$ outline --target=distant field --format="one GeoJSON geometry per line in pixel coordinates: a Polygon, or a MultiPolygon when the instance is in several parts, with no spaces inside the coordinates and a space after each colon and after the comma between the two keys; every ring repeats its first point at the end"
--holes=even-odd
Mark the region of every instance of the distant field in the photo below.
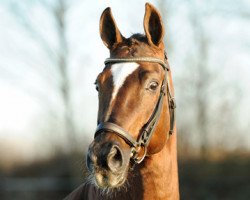
{"type": "MultiPolygon", "coordinates": [[[[179,169],[180,187],[181,199],[188,200],[250,200],[250,159],[238,159],[237,157],[221,161],[191,160],[183,162],[179,162],[179,169]]],[[[50,161],[37,163],[25,167],[21,167],[13,171],[6,174],[0,172],[0,199],[3,200],[17,199],[34,200],[32,199],[40,200],[44,199],[48,200],[61,199],[80,184],[83,180],[83,178],[79,178],[82,174],[82,169],[79,168],[76,174],[80,174],[78,178],[71,179],[67,171],[67,167],[64,163],[64,159],[61,158],[50,161]]]]}
{"type": "Polygon", "coordinates": [[[232,158],[228,160],[214,162],[204,161],[199,160],[180,163],[179,162],[180,185],[181,195],[181,199],[200,200],[250,200],[250,159],[243,160],[243,159],[232,158]]]}

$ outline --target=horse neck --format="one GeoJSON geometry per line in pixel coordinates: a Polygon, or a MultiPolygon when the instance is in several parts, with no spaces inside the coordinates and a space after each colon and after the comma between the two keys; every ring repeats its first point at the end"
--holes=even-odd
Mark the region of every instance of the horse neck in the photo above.
{"type": "Polygon", "coordinates": [[[174,131],[174,133],[167,142],[162,151],[156,154],[146,158],[142,166],[138,169],[138,173],[140,173],[141,179],[143,186],[143,194],[144,200],[155,199],[170,199],[172,200],[179,199],[178,171],[177,163],[176,142],[176,135],[174,131]]]}

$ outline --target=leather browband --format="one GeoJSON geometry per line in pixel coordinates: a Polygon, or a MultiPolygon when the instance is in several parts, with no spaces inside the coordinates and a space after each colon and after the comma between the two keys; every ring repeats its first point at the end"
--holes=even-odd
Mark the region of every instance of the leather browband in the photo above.
{"type": "Polygon", "coordinates": [[[167,69],[169,71],[170,70],[168,65],[160,59],[159,58],[149,57],[136,57],[134,58],[107,58],[104,62],[105,65],[109,63],[113,63],[126,62],[146,62],[157,63],[161,65],[164,69],[164,70],[167,69]]]}

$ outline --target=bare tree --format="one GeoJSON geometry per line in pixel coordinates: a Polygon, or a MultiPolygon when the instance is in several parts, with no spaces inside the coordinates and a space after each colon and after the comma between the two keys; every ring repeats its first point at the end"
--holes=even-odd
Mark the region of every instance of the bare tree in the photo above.
{"type": "Polygon", "coordinates": [[[59,89],[64,106],[64,117],[66,133],[70,142],[70,145],[75,146],[76,142],[76,132],[73,119],[73,112],[70,99],[71,97],[71,87],[69,78],[69,74],[68,55],[68,51],[69,51],[67,43],[66,34],[66,24],[65,17],[66,19],[67,6],[64,0],[58,0],[57,6],[54,8],[53,12],[57,28],[58,37],[60,46],[59,47],[58,53],[57,66],[61,79],[61,83],[59,87],[61,87],[59,89]]]}
{"type": "Polygon", "coordinates": [[[171,33],[169,23],[168,23],[171,18],[173,10],[174,10],[173,1],[165,0],[159,0],[158,2],[157,0],[159,10],[160,10],[161,15],[164,23],[165,31],[164,43],[166,47],[167,51],[171,53],[172,52],[174,47],[171,37],[171,33]]]}
{"type": "MultiPolygon", "coordinates": [[[[72,149],[69,151],[74,151],[77,146],[76,144],[77,130],[75,125],[73,107],[71,103],[72,99],[72,86],[70,77],[69,52],[70,50],[68,45],[67,30],[67,15],[70,5],[69,1],[65,0],[55,0],[54,4],[47,1],[40,1],[36,2],[43,10],[47,12],[54,26],[52,30],[56,40],[57,47],[53,46],[50,39],[45,33],[47,31],[42,30],[43,24],[38,24],[30,13],[31,8],[28,1],[20,3],[10,3],[9,6],[11,12],[21,27],[24,33],[31,37],[47,57],[49,65],[46,66],[42,63],[37,62],[33,57],[32,52],[29,52],[25,55],[23,55],[25,62],[25,67],[32,71],[36,76],[40,77],[47,86],[55,95],[57,99],[56,101],[51,100],[50,96],[43,91],[39,91],[39,88],[32,88],[32,86],[20,87],[26,92],[39,100],[44,107],[48,109],[48,114],[56,115],[62,120],[61,124],[64,128],[56,131],[63,131],[66,137],[66,141],[68,141],[67,147],[72,149]]],[[[3,66],[1,70],[12,76],[16,73],[3,66]]],[[[55,136],[53,141],[58,143],[57,134],[54,132],[49,135],[52,139],[54,134],[55,136]]],[[[20,86],[21,80],[16,83],[20,86]]],[[[21,76],[20,74],[16,74],[17,76],[21,76]]]]}
{"type": "MultiPolygon", "coordinates": [[[[209,119],[208,112],[209,114],[209,96],[207,92],[211,82],[212,77],[209,71],[208,62],[208,57],[209,47],[208,40],[204,32],[202,25],[201,17],[197,12],[191,11],[191,15],[190,18],[197,44],[196,49],[197,47],[197,57],[195,65],[194,65],[196,77],[196,82],[194,86],[194,100],[196,107],[196,125],[199,132],[200,138],[200,149],[202,157],[206,157],[208,142],[207,136],[208,138],[208,126],[207,126],[209,119]]],[[[194,6],[194,10],[198,10],[194,6]]],[[[192,78],[192,76],[189,77],[192,78]]]]}
{"type": "MultiPolygon", "coordinates": [[[[185,65],[179,73],[178,79],[175,83],[177,93],[177,97],[178,106],[177,111],[178,122],[177,120],[179,150],[181,155],[188,157],[188,154],[200,156],[205,158],[211,154],[213,146],[216,149],[230,144],[227,135],[240,129],[233,121],[237,121],[235,118],[238,107],[235,107],[235,97],[240,95],[232,95],[228,99],[226,95],[220,95],[227,93],[235,93],[238,89],[237,87],[225,86],[226,82],[220,79],[220,65],[217,69],[210,65],[210,59],[213,59],[210,54],[211,45],[214,45],[213,41],[209,38],[206,21],[210,16],[219,15],[222,13],[218,11],[216,6],[210,10],[200,9],[207,4],[198,4],[197,1],[189,1],[185,3],[187,11],[185,22],[191,27],[192,33],[192,38],[189,37],[188,41],[189,49],[184,56],[178,56],[178,59],[182,60],[183,65],[185,65]],[[231,105],[235,109],[230,109],[231,105]]],[[[178,1],[158,1],[159,8],[163,14],[164,21],[170,21],[178,11],[179,6],[178,1]]],[[[168,39],[172,36],[165,38],[172,54],[177,53],[175,41],[168,39]]],[[[169,23],[166,27],[172,26],[169,23]]]]}
{"type": "MultiPolygon", "coordinates": [[[[213,43],[210,40],[206,30],[206,19],[211,16],[211,13],[200,13],[200,10],[196,4],[196,1],[190,1],[189,7],[190,11],[190,20],[192,28],[196,51],[194,62],[191,62],[189,69],[194,70],[188,77],[193,80],[193,94],[192,105],[196,112],[195,116],[194,133],[199,134],[200,152],[201,158],[206,158],[213,153],[213,148],[220,149],[221,144],[225,148],[226,145],[234,144],[228,140],[228,135],[232,134],[238,130],[237,123],[232,123],[233,121],[237,121],[235,111],[239,109],[238,104],[236,104],[238,95],[231,95],[229,99],[226,94],[228,93],[237,94],[238,87],[233,85],[227,85],[228,83],[220,79],[220,71],[221,66],[217,66],[214,68],[209,64],[209,60],[212,59],[210,53],[210,48],[213,43]],[[230,127],[230,130],[229,130],[225,127],[230,127]]],[[[212,10],[213,15],[218,13],[212,10]]]]}

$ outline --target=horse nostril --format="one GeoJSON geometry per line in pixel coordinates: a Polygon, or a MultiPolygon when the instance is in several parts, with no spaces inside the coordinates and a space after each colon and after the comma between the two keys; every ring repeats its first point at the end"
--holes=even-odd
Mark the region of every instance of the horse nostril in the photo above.
{"type": "Polygon", "coordinates": [[[111,171],[116,171],[122,167],[123,161],[122,153],[120,149],[117,145],[114,145],[110,150],[110,151],[107,157],[107,161],[108,167],[109,167],[111,171]]]}

